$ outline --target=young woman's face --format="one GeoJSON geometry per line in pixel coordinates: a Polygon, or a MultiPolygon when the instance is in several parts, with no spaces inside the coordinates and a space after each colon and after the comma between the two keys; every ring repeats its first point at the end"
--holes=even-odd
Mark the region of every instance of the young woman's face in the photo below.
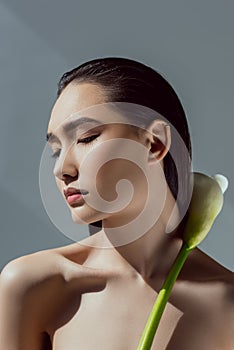
{"type": "MultiPolygon", "coordinates": [[[[107,219],[109,223],[120,222],[124,223],[138,215],[144,206],[147,197],[148,185],[144,172],[136,163],[134,156],[132,162],[129,158],[135,144],[129,143],[129,153],[123,140],[136,142],[144,146],[144,143],[128,124],[116,119],[114,115],[100,113],[100,105],[108,101],[101,87],[90,83],[70,83],[63,91],[53,107],[48,127],[49,143],[55,156],[54,173],[57,185],[69,207],[74,221],[78,223],[90,223],[101,220],[107,219]],[[111,213],[112,203],[119,197],[124,204],[124,194],[123,187],[118,194],[117,182],[124,179],[128,180],[132,186],[133,197],[129,204],[121,208],[111,213]],[[87,190],[87,194],[80,197],[74,196],[66,198],[64,191],[70,188],[87,190]],[[78,122],[85,116],[98,121],[101,125],[91,124],[83,124],[78,126],[78,122]],[[128,159],[118,156],[125,150],[128,155],[128,159]],[[67,126],[72,120],[74,125],[67,126]],[[85,109],[87,113],[82,114],[85,109]]],[[[145,146],[143,152],[139,156],[147,159],[148,150],[145,146]]],[[[129,183],[125,181],[125,186],[129,187],[129,183]]]]}

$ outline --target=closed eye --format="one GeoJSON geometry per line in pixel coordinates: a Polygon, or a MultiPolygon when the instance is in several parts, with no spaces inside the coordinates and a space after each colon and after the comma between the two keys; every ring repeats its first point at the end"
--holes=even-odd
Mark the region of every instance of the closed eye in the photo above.
{"type": "Polygon", "coordinates": [[[93,135],[89,137],[88,137],[78,140],[77,144],[78,143],[85,143],[83,144],[91,143],[99,136],[101,135],[99,134],[95,134],[97,135],[93,135]]]}
{"type": "MultiPolygon", "coordinates": [[[[94,135],[81,139],[78,140],[77,143],[91,144],[99,135],[100,137],[100,134],[95,134],[97,135],[94,135]]],[[[60,154],[61,150],[59,149],[55,151],[51,156],[53,158],[58,158],[60,154]]]]}

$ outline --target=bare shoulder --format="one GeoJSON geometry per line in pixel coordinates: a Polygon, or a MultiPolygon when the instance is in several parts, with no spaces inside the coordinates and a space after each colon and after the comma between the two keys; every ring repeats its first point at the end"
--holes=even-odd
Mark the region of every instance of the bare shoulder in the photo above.
{"type": "MultiPolygon", "coordinates": [[[[52,249],[48,250],[42,251],[26,255],[15,259],[6,264],[3,268],[0,275],[0,348],[22,349],[27,350],[52,349],[50,334],[49,330],[52,322],[56,317],[59,308],[69,304],[71,285],[77,292],[74,296],[79,298],[79,280],[82,279],[82,267],[70,261],[52,249]],[[73,281],[77,281],[76,286],[73,281]]],[[[73,297],[72,301],[76,301],[73,297]]]]}
{"type": "Polygon", "coordinates": [[[41,289],[48,284],[52,283],[59,288],[66,285],[70,282],[76,279],[78,280],[85,275],[89,273],[91,269],[83,266],[82,263],[85,259],[86,253],[76,245],[72,245],[56,248],[44,250],[19,257],[6,264],[3,268],[0,275],[0,280],[2,285],[7,285],[16,286],[22,293],[31,290],[41,289]]]}
{"type": "Polygon", "coordinates": [[[182,281],[182,286],[186,286],[183,290],[188,297],[188,305],[195,305],[197,310],[201,307],[202,310],[208,308],[215,310],[222,310],[223,316],[226,312],[227,317],[234,317],[234,273],[222,265],[210,256],[198,248],[191,252],[183,268],[180,280],[182,281]]]}
{"type": "Polygon", "coordinates": [[[172,342],[171,347],[181,345],[182,348],[189,349],[193,343],[193,349],[218,349],[229,350],[234,349],[234,284],[233,273],[200,249],[194,249],[190,254],[182,269],[182,273],[176,284],[174,289],[175,297],[174,301],[177,308],[183,312],[183,314],[176,328],[176,332],[172,342]]]}
{"type": "MultiPolygon", "coordinates": [[[[67,297],[70,281],[77,279],[77,289],[79,285],[78,281],[82,275],[82,267],[65,258],[54,251],[54,249],[42,251],[26,255],[15,259],[6,264],[2,270],[0,276],[0,295],[1,303],[6,305],[11,303],[21,305],[22,316],[28,314],[29,320],[33,317],[37,320],[38,326],[41,330],[46,330],[50,318],[55,311],[58,304],[63,302],[67,297]],[[30,312],[34,315],[30,317],[30,312]]],[[[4,307],[8,315],[11,309],[14,314],[15,311],[9,307],[4,307]]]]}
{"type": "Polygon", "coordinates": [[[50,349],[50,342],[48,334],[46,330],[48,317],[50,312],[45,307],[48,302],[46,296],[50,295],[48,286],[52,283],[58,285],[64,283],[56,263],[52,265],[48,264],[47,254],[41,252],[24,256],[13,260],[6,264],[0,274],[0,346],[1,348],[22,349],[50,349]]]}
{"type": "Polygon", "coordinates": [[[215,292],[215,296],[218,298],[222,298],[224,302],[230,303],[234,303],[234,273],[221,264],[203,251],[199,249],[195,249],[191,254],[189,258],[190,263],[185,270],[185,273],[191,277],[192,275],[191,281],[198,282],[197,285],[203,286],[204,288],[209,287],[209,290],[215,292]]]}
{"type": "MultiPolygon", "coordinates": [[[[41,310],[44,309],[49,290],[48,286],[52,284],[60,287],[64,284],[63,277],[61,273],[59,265],[51,255],[45,252],[38,252],[32,254],[26,255],[15,259],[6,264],[0,274],[0,297],[2,303],[12,303],[21,305],[21,311],[23,319],[28,314],[28,319],[32,319],[32,314],[30,317],[30,306],[33,311],[34,317],[37,321],[38,325],[41,330],[46,328],[46,320],[42,315],[41,310]]],[[[6,307],[5,314],[14,313],[14,310],[6,307]]]]}
{"type": "Polygon", "coordinates": [[[62,281],[67,281],[74,276],[79,277],[79,273],[83,272],[82,263],[85,259],[87,254],[84,249],[76,244],[71,244],[71,245],[55,248],[48,249],[25,255],[12,260],[3,267],[0,275],[2,282],[19,284],[24,288],[28,288],[31,286],[35,286],[47,281],[51,280],[51,278],[62,281]]]}
{"type": "Polygon", "coordinates": [[[218,282],[229,287],[233,286],[234,280],[234,273],[221,264],[203,251],[196,247],[190,254],[185,265],[183,269],[186,277],[190,277],[194,280],[201,281],[209,281],[218,282]]]}
{"type": "Polygon", "coordinates": [[[63,266],[63,262],[60,257],[56,255],[53,251],[48,250],[48,251],[45,250],[22,256],[15,259],[6,264],[1,272],[0,279],[2,285],[11,287],[15,289],[22,294],[29,293],[35,293],[43,288],[47,284],[52,282],[58,285],[62,285],[64,283],[63,266]]]}
{"type": "Polygon", "coordinates": [[[2,290],[2,295],[9,295],[7,291],[11,291],[11,297],[21,303],[24,299],[26,305],[29,307],[33,305],[33,311],[37,316],[38,321],[41,323],[41,328],[47,329],[47,326],[55,316],[59,306],[62,310],[63,306],[68,304],[67,299],[73,297],[78,299],[82,292],[86,290],[95,290],[99,288],[99,285],[103,285],[104,278],[101,271],[83,266],[81,262],[85,260],[86,253],[82,247],[72,245],[59,248],[45,250],[22,256],[11,261],[5,265],[0,275],[0,297],[2,290]]]}
{"type": "Polygon", "coordinates": [[[229,270],[222,266],[217,266],[215,262],[211,263],[212,266],[214,274],[211,275],[211,279],[206,282],[203,282],[204,286],[204,294],[202,306],[205,305],[203,309],[204,311],[200,314],[207,316],[207,324],[210,324],[211,336],[216,340],[216,344],[219,344],[219,349],[229,350],[234,349],[234,278],[233,273],[229,270]]]}

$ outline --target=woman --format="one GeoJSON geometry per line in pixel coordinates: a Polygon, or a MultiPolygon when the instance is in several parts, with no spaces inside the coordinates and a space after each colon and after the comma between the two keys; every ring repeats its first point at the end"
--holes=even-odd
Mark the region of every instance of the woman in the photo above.
{"type": "MultiPolygon", "coordinates": [[[[58,86],[58,97],[52,110],[48,128],[48,140],[55,157],[54,173],[57,185],[69,208],[74,222],[87,224],[97,229],[89,237],[77,243],[24,256],[10,262],[3,269],[0,281],[0,349],[56,349],[82,349],[135,350],[158,292],[182,244],[181,234],[186,220],[186,206],[189,202],[189,191],[191,144],[185,113],[175,92],[165,79],[154,70],[139,62],[124,58],[106,57],[87,62],[63,75],[58,86]],[[140,125],[125,118],[125,106],[144,106],[146,111],[155,111],[159,117],[140,125]],[[177,131],[188,152],[168,152],[178,144],[175,139],[177,131]],[[91,114],[95,121],[78,128],[81,119],[91,114]],[[135,221],[143,211],[147,215],[139,222],[135,221]],[[150,196],[154,205],[145,206],[150,196]],[[155,212],[157,217],[149,224],[155,212]],[[132,184],[133,193],[128,190],[132,184]],[[178,196],[179,188],[183,196],[178,196]],[[127,153],[126,159],[121,150],[127,153]]],[[[234,346],[234,315],[233,274],[197,248],[189,256],[175,284],[154,340],[152,349],[205,349],[231,350],[234,346]]]]}

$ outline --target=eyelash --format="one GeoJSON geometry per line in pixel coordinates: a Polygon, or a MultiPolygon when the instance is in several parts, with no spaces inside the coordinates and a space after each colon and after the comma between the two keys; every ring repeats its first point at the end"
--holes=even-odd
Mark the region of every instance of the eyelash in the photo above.
{"type": "MultiPolygon", "coordinates": [[[[97,137],[101,135],[100,134],[96,134],[79,140],[78,139],[77,143],[84,143],[84,145],[88,144],[92,144],[97,137]],[[93,139],[90,141],[84,141],[86,140],[90,140],[88,139],[93,139]]],[[[51,156],[52,158],[56,158],[60,155],[60,151],[62,150],[58,150],[54,152],[51,156]]]]}

